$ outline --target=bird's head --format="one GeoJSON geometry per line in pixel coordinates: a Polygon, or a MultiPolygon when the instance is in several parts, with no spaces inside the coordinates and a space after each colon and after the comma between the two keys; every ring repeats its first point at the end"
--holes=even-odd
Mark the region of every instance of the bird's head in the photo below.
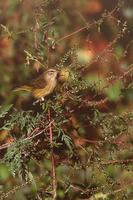
{"type": "Polygon", "coordinates": [[[49,69],[45,72],[45,78],[46,82],[48,82],[52,80],[56,80],[58,73],[59,72],[55,69],[51,69],[53,68],[49,69]]]}

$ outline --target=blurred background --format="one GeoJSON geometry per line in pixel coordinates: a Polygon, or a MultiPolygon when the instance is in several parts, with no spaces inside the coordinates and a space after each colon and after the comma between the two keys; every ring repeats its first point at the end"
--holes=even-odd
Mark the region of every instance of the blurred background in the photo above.
{"type": "MultiPolygon", "coordinates": [[[[90,92],[86,99],[91,103],[99,101],[98,108],[102,113],[113,113],[111,117],[116,115],[130,112],[133,107],[133,78],[132,74],[133,62],[133,0],[122,1],[114,0],[109,1],[105,0],[69,0],[65,1],[55,0],[48,8],[48,14],[46,11],[46,5],[48,1],[36,0],[1,0],[0,3],[0,103],[2,107],[12,103],[18,109],[27,109],[32,102],[28,94],[22,93],[15,94],[11,91],[16,87],[24,84],[37,76],[48,67],[53,67],[58,66],[71,68],[72,63],[74,63],[74,69],[76,68],[82,79],[95,88],[95,94],[90,92]],[[77,56],[67,60],[62,59],[74,47],[77,56]],[[28,105],[23,107],[23,104],[28,105]]],[[[8,169],[4,164],[0,164],[0,192],[6,191],[13,188],[14,184],[18,186],[19,180],[13,178],[8,169]]],[[[63,172],[66,176],[71,174],[73,180],[77,185],[82,181],[87,185],[90,179],[91,174],[90,169],[84,173],[81,169],[79,173],[72,175],[69,168],[56,169],[60,178],[63,172]],[[89,178],[85,180],[86,175],[89,178]]],[[[131,172],[132,167],[130,165],[130,170],[122,170],[121,167],[109,166],[107,171],[114,177],[119,175],[118,179],[120,179],[122,184],[133,182],[131,172]]],[[[70,197],[66,197],[62,188],[60,188],[58,199],[85,199],[86,197],[82,196],[78,197],[79,191],[72,192],[70,197]]],[[[24,200],[29,198],[25,196],[30,190],[28,186],[14,193],[14,199],[24,200]]],[[[119,148],[123,152],[122,157],[133,158],[132,146],[126,145],[119,148]],[[130,156],[126,151],[130,147],[130,156]]],[[[0,144],[7,142],[8,131],[0,130],[0,144]]],[[[105,185],[105,180],[97,168],[96,173],[99,177],[98,182],[99,186],[101,181],[105,185]]],[[[85,143],[85,141],[79,141],[75,135],[74,139],[77,146],[85,143]]],[[[129,137],[124,134],[117,141],[127,141],[129,137]]],[[[90,139],[94,139],[95,129],[90,128],[90,139]]],[[[131,199],[133,190],[130,189],[127,199],[131,199]]],[[[133,140],[133,133],[130,126],[130,136],[133,140]]],[[[120,199],[119,194],[115,199],[120,199]]],[[[77,121],[73,115],[73,121],[77,121]]],[[[37,185],[41,186],[41,180],[37,185]]],[[[99,153],[102,155],[104,150],[99,153]]],[[[8,195],[7,199],[11,199],[8,195]]],[[[82,151],[79,153],[82,155],[82,151]]]]}

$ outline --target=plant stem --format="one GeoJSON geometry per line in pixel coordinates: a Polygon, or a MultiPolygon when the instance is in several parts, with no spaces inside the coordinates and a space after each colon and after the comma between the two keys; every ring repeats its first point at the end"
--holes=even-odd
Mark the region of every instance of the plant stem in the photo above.
{"type": "MultiPolygon", "coordinates": [[[[49,129],[50,142],[51,148],[51,156],[52,170],[52,181],[53,195],[53,200],[55,200],[57,195],[56,191],[57,187],[56,178],[55,165],[55,161],[53,149],[53,135],[52,128],[52,124],[50,124],[49,129]]],[[[48,111],[49,123],[51,121],[51,117],[50,108],[48,111]]]]}

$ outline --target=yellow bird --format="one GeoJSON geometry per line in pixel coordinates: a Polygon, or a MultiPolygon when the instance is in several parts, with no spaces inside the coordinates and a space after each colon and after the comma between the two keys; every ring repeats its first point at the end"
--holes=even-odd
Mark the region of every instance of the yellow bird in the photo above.
{"type": "Polygon", "coordinates": [[[24,85],[15,89],[14,91],[17,92],[17,91],[21,91],[23,90],[31,93],[33,97],[39,100],[44,100],[44,96],[45,97],[53,92],[57,84],[58,71],[55,69],[51,69],[53,68],[49,69],[37,78],[32,81],[29,85],[24,85]]]}

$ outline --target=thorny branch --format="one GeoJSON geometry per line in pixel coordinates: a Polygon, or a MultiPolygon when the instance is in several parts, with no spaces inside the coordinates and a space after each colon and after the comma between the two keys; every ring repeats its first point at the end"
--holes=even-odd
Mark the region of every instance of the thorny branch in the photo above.
{"type": "MultiPolygon", "coordinates": [[[[80,28],[75,31],[60,38],[55,42],[58,43],[65,39],[66,39],[78,33],[84,31],[82,30],[86,30],[92,27],[92,26],[101,24],[101,17],[100,19],[89,24],[87,24],[87,25],[80,28]]],[[[124,2],[119,0],[117,5],[115,7],[111,12],[105,13],[104,14],[102,17],[102,23],[104,20],[105,19],[109,17],[117,11],[119,10],[123,3],[124,2]]]]}
{"type": "MultiPolygon", "coordinates": [[[[39,130],[38,128],[34,130],[33,131],[30,135],[30,136],[22,140],[23,141],[31,140],[32,139],[40,135],[41,134],[43,134],[47,129],[48,131],[49,126],[50,128],[51,123],[55,122],[53,121],[51,121],[46,127],[45,129],[39,130]]],[[[0,146],[0,150],[7,148],[12,144],[14,143],[12,142],[10,143],[6,143],[0,146]]]]}
{"type": "MultiPolygon", "coordinates": [[[[91,100],[93,101],[87,101],[89,100],[86,101],[85,99],[84,103],[90,106],[99,106],[104,104],[108,102],[109,98],[108,97],[104,97],[106,98],[99,100],[101,101],[95,101],[91,100]]],[[[113,81],[123,80],[123,79],[127,77],[125,76],[127,76],[133,72],[133,65],[132,63],[129,67],[128,65],[128,70],[126,70],[123,74],[123,75],[115,77],[115,80],[113,81]]],[[[109,87],[110,85],[110,83],[107,84],[107,85],[102,88],[103,91],[104,89],[109,87]]]]}
{"type": "MultiPolygon", "coordinates": [[[[52,124],[50,124],[49,129],[50,142],[51,148],[51,155],[52,169],[52,179],[53,193],[53,200],[55,200],[57,195],[56,193],[57,187],[56,178],[55,165],[55,161],[53,149],[53,135],[52,128],[52,124]]],[[[49,108],[48,113],[49,121],[51,121],[51,115],[50,110],[49,108]]]]}

